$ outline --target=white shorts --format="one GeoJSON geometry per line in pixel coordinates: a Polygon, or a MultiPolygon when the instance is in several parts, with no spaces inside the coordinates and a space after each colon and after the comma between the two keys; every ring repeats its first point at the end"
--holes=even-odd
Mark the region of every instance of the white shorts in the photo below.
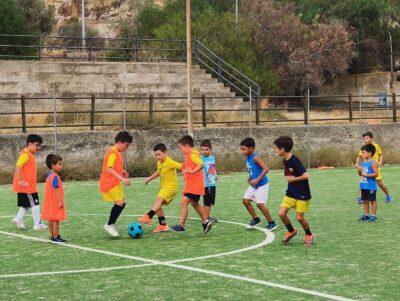
{"type": "Polygon", "coordinates": [[[267,204],[265,203],[267,203],[269,188],[269,183],[266,184],[257,188],[255,188],[251,186],[249,186],[245,193],[243,198],[246,199],[248,199],[257,203],[267,204]]]}

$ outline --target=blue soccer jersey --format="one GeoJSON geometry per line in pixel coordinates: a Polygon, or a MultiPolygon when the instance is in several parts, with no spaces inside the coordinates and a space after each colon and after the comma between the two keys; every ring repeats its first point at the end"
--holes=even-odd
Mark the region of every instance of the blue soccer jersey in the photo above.
{"type": "Polygon", "coordinates": [[[212,187],[216,186],[216,168],[215,157],[212,155],[208,156],[208,157],[201,155],[201,158],[204,163],[204,173],[205,187],[212,187]]]}
{"type": "MultiPolygon", "coordinates": [[[[372,191],[376,191],[377,189],[377,183],[376,178],[365,177],[361,176],[360,183],[360,189],[362,189],[372,191]]],[[[371,160],[369,161],[365,161],[361,162],[361,166],[364,172],[369,175],[370,174],[371,174],[374,172],[372,166],[374,162],[377,162],[375,160],[371,160]]]]}
{"type": "MultiPolygon", "coordinates": [[[[288,187],[286,192],[286,196],[296,199],[301,200],[307,200],[311,199],[311,194],[308,179],[292,183],[288,183],[288,187]]],[[[285,176],[298,177],[304,174],[306,170],[299,159],[293,154],[288,160],[283,161],[285,169],[284,174],[285,176]]]]}
{"type": "MultiPolygon", "coordinates": [[[[260,174],[261,174],[263,170],[254,160],[255,157],[257,157],[257,155],[253,153],[252,155],[248,156],[246,156],[246,164],[249,175],[250,180],[252,180],[258,178],[260,174]]],[[[254,188],[257,188],[266,184],[268,184],[269,180],[268,180],[267,176],[264,176],[258,183],[254,188]]]]}

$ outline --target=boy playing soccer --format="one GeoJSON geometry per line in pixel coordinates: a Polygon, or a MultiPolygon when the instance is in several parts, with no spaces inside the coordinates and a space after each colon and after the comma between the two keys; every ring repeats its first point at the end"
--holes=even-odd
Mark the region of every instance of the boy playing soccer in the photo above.
{"type": "Polygon", "coordinates": [[[131,135],[126,131],[122,131],[117,134],[115,138],[115,144],[107,152],[104,157],[100,179],[100,189],[104,201],[109,202],[114,202],[114,205],[111,210],[109,220],[104,226],[105,231],[112,237],[118,237],[119,235],[116,229],[115,224],[119,216],[125,207],[125,200],[122,183],[123,185],[128,186],[132,183],[128,178],[129,174],[123,169],[123,158],[122,153],[127,150],[133,139],[131,135]]]}
{"type": "Polygon", "coordinates": [[[376,195],[377,189],[377,181],[376,179],[378,175],[378,164],[373,158],[376,151],[374,145],[370,144],[365,144],[361,149],[361,155],[363,160],[358,168],[358,173],[361,177],[360,182],[361,195],[363,202],[364,209],[364,213],[359,219],[359,221],[364,221],[377,222],[377,215],[376,217],[377,209],[376,195]],[[372,211],[372,215],[369,215],[369,202],[371,202],[372,211]]]}
{"type": "Polygon", "coordinates": [[[240,146],[242,154],[245,155],[247,169],[249,173],[248,183],[249,185],[244,195],[242,202],[252,218],[248,227],[248,228],[252,228],[261,223],[260,219],[257,215],[250,201],[254,201],[261,212],[262,212],[268,223],[269,224],[265,227],[270,231],[276,230],[277,226],[265,204],[266,204],[268,198],[269,182],[266,176],[269,170],[268,166],[266,165],[258,155],[254,153],[255,147],[255,142],[253,138],[248,137],[241,141],[240,146]]]}
{"type": "MultiPolygon", "coordinates": [[[[367,132],[363,134],[363,139],[364,145],[368,145],[369,144],[374,146],[375,148],[375,155],[374,153],[373,158],[376,162],[378,167],[378,175],[376,179],[378,185],[382,190],[385,193],[386,197],[385,201],[388,203],[392,201],[392,197],[389,193],[387,186],[383,183],[381,169],[380,171],[380,166],[382,166],[383,162],[383,155],[380,146],[376,143],[373,142],[373,135],[371,132],[367,132]]],[[[362,150],[360,150],[356,159],[356,161],[355,165],[356,169],[359,169],[360,165],[360,160],[362,157],[362,150]]],[[[364,202],[362,198],[361,196],[357,199],[359,204],[365,203],[364,202]]]]}
{"type": "Polygon", "coordinates": [[[284,174],[288,182],[288,187],[279,211],[279,216],[286,227],[288,231],[282,240],[282,244],[287,244],[293,237],[297,235],[297,229],[294,229],[288,216],[288,211],[292,208],[296,208],[296,219],[302,226],[305,232],[304,244],[308,246],[314,243],[314,236],[310,230],[309,224],[303,215],[309,210],[309,204],[311,196],[308,179],[309,175],[299,159],[291,152],[293,145],[293,139],[287,136],[282,136],[274,141],[276,154],[284,158],[283,162],[285,167],[284,174]]]}
{"type": "Polygon", "coordinates": [[[149,212],[137,220],[141,223],[151,224],[153,216],[157,214],[159,221],[159,225],[152,231],[155,233],[168,231],[169,229],[165,219],[164,212],[162,208],[163,205],[169,205],[172,201],[178,191],[178,182],[176,170],[181,169],[182,164],[175,161],[168,156],[167,147],[163,144],[157,144],[154,148],[154,153],[157,160],[157,170],[151,175],[144,180],[144,184],[146,185],[155,178],[160,177],[160,184],[161,188],[155,199],[153,206],[149,212]]]}
{"type": "Polygon", "coordinates": [[[199,203],[200,198],[204,193],[205,188],[204,183],[204,176],[203,169],[204,165],[197,150],[193,150],[194,145],[193,138],[187,135],[179,139],[178,146],[185,156],[185,161],[182,167],[185,179],[185,185],[183,191],[183,196],[180,203],[181,209],[179,223],[170,229],[176,232],[185,232],[185,225],[188,214],[188,206],[190,202],[202,220],[203,232],[205,234],[211,230],[212,224],[207,218],[202,207],[199,203]]]}
{"type": "Polygon", "coordinates": [[[50,232],[50,243],[63,243],[67,242],[59,236],[59,221],[66,221],[66,213],[65,206],[64,191],[63,186],[59,174],[63,168],[63,164],[62,159],[60,156],[53,154],[49,154],[46,158],[46,164],[49,169],[45,185],[44,197],[42,214],[42,218],[48,220],[50,232]]]}
{"type": "Polygon", "coordinates": [[[204,163],[204,169],[205,193],[203,197],[204,207],[204,211],[207,218],[209,220],[214,224],[218,222],[216,218],[210,218],[211,207],[215,205],[216,191],[216,186],[217,174],[216,169],[215,158],[212,152],[212,148],[211,141],[205,138],[200,144],[201,159],[204,163]]]}
{"type": "Polygon", "coordinates": [[[19,210],[16,216],[12,221],[18,229],[26,229],[23,219],[27,211],[31,208],[34,223],[33,230],[43,230],[49,228],[40,222],[40,214],[39,199],[37,189],[37,170],[35,154],[41,149],[42,139],[39,135],[31,134],[27,136],[27,147],[21,151],[15,169],[13,181],[13,191],[17,193],[17,204],[19,210]]]}

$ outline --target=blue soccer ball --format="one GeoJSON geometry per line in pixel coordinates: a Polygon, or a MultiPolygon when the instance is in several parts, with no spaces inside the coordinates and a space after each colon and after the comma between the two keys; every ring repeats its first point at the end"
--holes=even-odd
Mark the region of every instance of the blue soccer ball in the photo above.
{"type": "Polygon", "coordinates": [[[143,235],[144,231],[143,226],[141,224],[137,223],[131,223],[128,227],[128,232],[129,236],[135,239],[138,239],[143,235]]]}

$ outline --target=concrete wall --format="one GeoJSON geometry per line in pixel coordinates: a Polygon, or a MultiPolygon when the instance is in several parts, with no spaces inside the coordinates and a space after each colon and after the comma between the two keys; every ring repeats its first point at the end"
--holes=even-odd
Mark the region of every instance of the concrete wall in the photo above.
{"type": "MultiPolygon", "coordinates": [[[[354,158],[357,150],[360,146],[362,132],[371,131],[376,135],[376,141],[382,144],[385,153],[396,153],[400,146],[400,124],[387,124],[385,125],[365,125],[361,127],[356,125],[312,126],[310,133],[313,165],[328,164],[342,166],[349,166],[354,158]]],[[[116,132],[81,132],[77,133],[59,133],[58,138],[58,152],[65,160],[65,170],[64,177],[68,179],[84,179],[97,178],[100,172],[102,159],[106,150],[113,142],[116,132]]],[[[155,166],[152,149],[154,145],[161,142],[166,144],[172,157],[182,161],[183,157],[177,147],[177,139],[186,134],[186,130],[152,130],[150,131],[131,131],[134,141],[126,154],[128,171],[140,176],[147,175],[155,166]]],[[[208,128],[195,130],[195,142],[197,147],[202,139],[208,138],[212,140],[214,151],[217,155],[218,165],[220,171],[230,170],[237,171],[244,169],[243,159],[240,153],[239,144],[241,140],[249,135],[249,128],[208,128]]],[[[256,140],[256,150],[262,155],[273,168],[281,168],[281,159],[274,155],[273,140],[282,135],[289,135],[293,137],[295,142],[295,150],[303,159],[307,158],[305,150],[307,146],[307,131],[305,126],[297,126],[295,127],[265,127],[253,128],[253,136],[256,140]]],[[[0,183],[9,183],[19,151],[25,144],[26,135],[20,135],[0,135],[0,152],[2,156],[0,163],[0,183]]],[[[47,133],[42,135],[44,140],[42,150],[38,156],[39,176],[42,180],[46,171],[44,160],[46,155],[54,151],[54,135],[47,133]]],[[[385,157],[390,161],[390,156],[385,157]]]]}

